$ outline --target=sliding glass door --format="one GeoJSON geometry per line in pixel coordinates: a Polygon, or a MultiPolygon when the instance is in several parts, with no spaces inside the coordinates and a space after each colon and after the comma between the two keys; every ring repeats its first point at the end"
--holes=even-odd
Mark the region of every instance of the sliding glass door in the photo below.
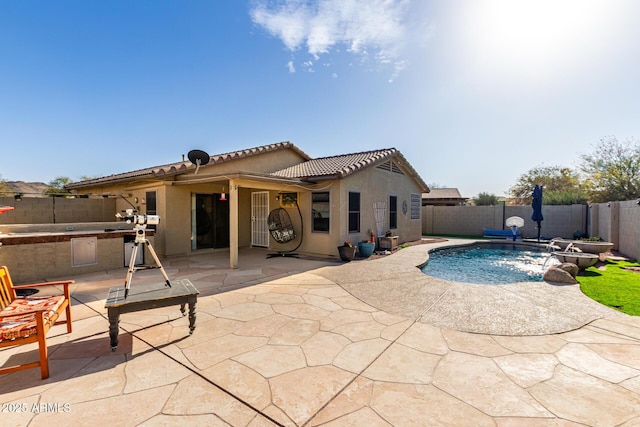
{"type": "Polygon", "coordinates": [[[224,200],[220,200],[220,194],[192,194],[191,201],[192,233],[192,250],[196,250],[210,248],[225,248],[229,247],[229,208],[228,201],[224,200]]]}

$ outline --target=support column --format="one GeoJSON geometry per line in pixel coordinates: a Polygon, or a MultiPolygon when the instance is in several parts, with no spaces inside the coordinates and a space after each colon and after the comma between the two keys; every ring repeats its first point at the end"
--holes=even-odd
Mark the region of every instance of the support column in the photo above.
{"type": "Polygon", "coordinates": [[[239,196],[238,186],[232,178],[229,181],[229,229],[230,237],[229,244],[230,264],[230,268],[234,269],[238,268],[238,256],[239,234],[239,196]]]}

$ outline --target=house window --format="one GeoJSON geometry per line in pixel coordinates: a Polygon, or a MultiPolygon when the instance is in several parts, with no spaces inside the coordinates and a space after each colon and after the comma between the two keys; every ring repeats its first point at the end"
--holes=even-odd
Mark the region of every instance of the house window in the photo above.
{"type": "MultiPolygon", "coordinates": [[[[146,211],[146,215],[157,215],[157,196],[156,191],[148,191],[145,193],[146,211]]],[[[148,228],[155,230],[157,229],[157,225],[148,225],[148,228]]]]}
{"type": "Polygon", "coordinates": [[[421,194],[411,194],[411,217],[409,217],[413,220],[420,220],[421,218],[421,194]]]}
{"type": "Polygon", "coordinates": [[[311,196],[312,210],[312,232],[319,232],[328,233],[330,224],[330,192],[313,192],[311,196]]]}
{"type": "Polygon", "coordinates": [[[149,215],[156,215],[157,213],[157,205],[156,192],[154,191],[148,191],[145,193],[146,209],[146,214],[149,215]]]}
{"type": "Polygon", "coordinates": [[[348,232],[351,233],[360,232],[360,193],[356,192],[348,192],[349,200],[348,223],[348,232]]]}
{"type": "Polygon", "coordinates": [[[397,227],[397,196],[390,196],[389,199],[389,228],[392,229],[396,229],[397,227]]]}

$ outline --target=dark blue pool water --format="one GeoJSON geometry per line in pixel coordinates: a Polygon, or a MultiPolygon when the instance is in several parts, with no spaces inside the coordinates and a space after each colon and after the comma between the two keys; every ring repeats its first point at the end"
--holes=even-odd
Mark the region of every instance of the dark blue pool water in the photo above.
{"type": "Polygon", "coordinates": [[[469,283],[499,285],[527,281],[542,281],[543,267],[558,263],[552,256],[549,260],[549,254],[545,249],[532,246],[504,243],[479,243],[469,246],[436,249],[429,252],[429,262],[421,269],[427,275],[448,280],[469,283]]]}

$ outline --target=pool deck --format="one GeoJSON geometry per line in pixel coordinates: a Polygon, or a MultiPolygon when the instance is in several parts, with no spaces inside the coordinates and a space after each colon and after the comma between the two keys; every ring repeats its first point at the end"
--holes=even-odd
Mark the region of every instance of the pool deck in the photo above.
{"type": "MultiPolygon", "coordinates": [[[[152,426],[383,425],[519,426],[640,425],[640,319],[610,310],[582,295],[577,285],[557,286],[541,282],[498,286],[459,284],[425,276],[415,267],[425,262],[428,249],[442,244],[423,244],[402,249],[387,257],[343,264],[332,260],[279,258],[265,259],[266,250],[241,249],[239,270],[227,269],[228,254],[223,252],[162,260],[171,280],[188,278],[199,290],[195,333],[188,335],[188,321],[175,306],[121,315],[119,345],[115,353],[110,351],[105,301],[109,288],[123,285],[126,269],[76,276],[73,291],[74,333],[68,334],[57,326],[48,335],[51,377],[43,381],[37,368],[0,377],[1,425],[41,426],[46,425],[84,426],[101,422],[122,426],[152,426]]],[[[38,357],[35,345],[0,350],[0,364],[38,357]]],[[[158,271],[136,272],[132,286],[163,282],[158,271]]]]}

